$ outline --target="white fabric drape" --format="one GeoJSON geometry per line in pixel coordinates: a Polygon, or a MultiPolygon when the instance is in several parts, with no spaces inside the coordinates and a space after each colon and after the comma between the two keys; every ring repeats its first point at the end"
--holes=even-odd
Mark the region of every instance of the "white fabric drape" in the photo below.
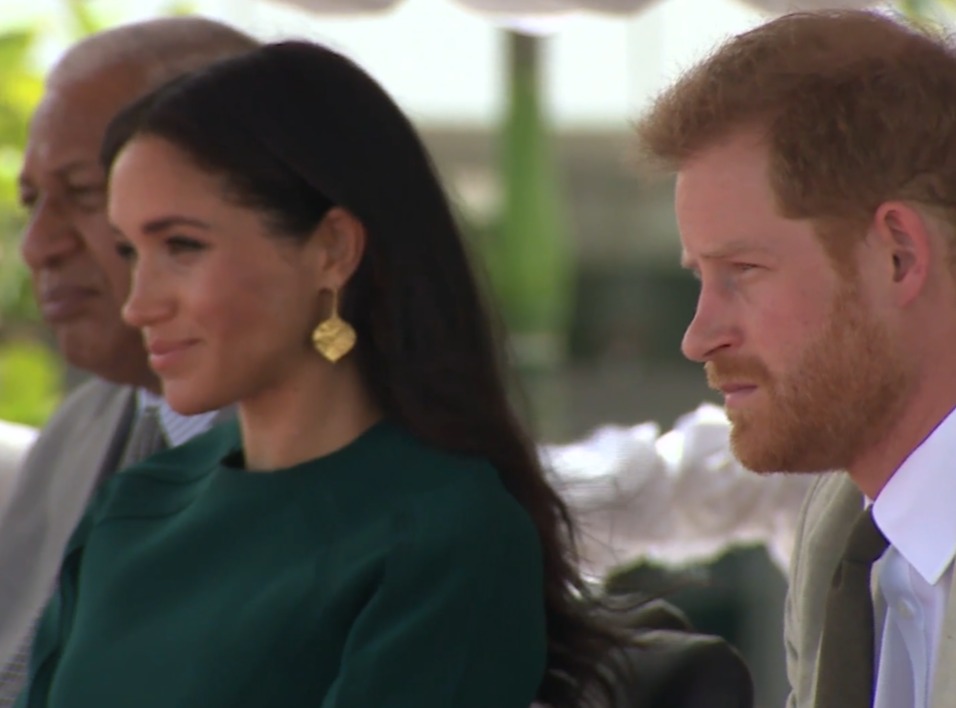
{"type": "Polygon", "coordinates": [[[670,566],[709,560],[737,545],[765,545],[771,557],[783,571],[788,566],[801,502],[815,475],[759,475],[744,469],[731,453],[729,442],[730,425],[722,409],[707,403],[680,419],[672,430],[663,435],[654,422],[629,427],[604,425],[585,438],[570,444],[541,447],[541,457],[552,475],[552,482],[566,501],[581,529],[580,550],[586,572],[599,577],[615,566],[646,557],[670,566]]]}

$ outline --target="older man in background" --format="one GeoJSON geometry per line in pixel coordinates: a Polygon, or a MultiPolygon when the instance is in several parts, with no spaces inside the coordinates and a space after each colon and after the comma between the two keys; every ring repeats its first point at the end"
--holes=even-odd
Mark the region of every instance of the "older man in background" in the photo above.
{"type": "Polygon", "coordinates": [[[106,177],[98,159],[101,137],[108,122],[122,106],[172,78],[256,46],[254,38],[211,20],[194,17],[157,20],[125,26],[93,36],[70,49],[49,75],[42,100],[32,120],[20,180],[20,198],[31,214],[22,242],[22,255],[30,271],[41,314],[53,331],[63,357],[72,365],[93,377],[69,395],[41,433],[25,462],[0,522],[0,668],[0,706],[10,706],[22,686],[25,658],[32,636],[32,625],[54,585],[64,547],[96,486],[115,471],[167,445],[179,444],[210,426],[213,415],[183,418],[167,407],[159,396],[158,382],[149,369],[140,334],[124,325],[119,314],[128,284],[128,265],[115,254],[114,237],[104,214],[106,177]]]}

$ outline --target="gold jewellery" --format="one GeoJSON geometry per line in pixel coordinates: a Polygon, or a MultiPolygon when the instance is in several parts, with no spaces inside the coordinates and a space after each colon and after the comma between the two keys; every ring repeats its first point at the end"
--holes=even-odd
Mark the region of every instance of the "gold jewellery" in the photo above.
{"type": "Polygon", "coordinates": [[[331,315],[314,329],[312,335],[313,346],[322,356],[332,363],[336,362],[352,350],[356,342],[356,332],[349,323],[339,317],[338,310],[338,288],[332,288],[332,295],[333,299],[331,315]]]}

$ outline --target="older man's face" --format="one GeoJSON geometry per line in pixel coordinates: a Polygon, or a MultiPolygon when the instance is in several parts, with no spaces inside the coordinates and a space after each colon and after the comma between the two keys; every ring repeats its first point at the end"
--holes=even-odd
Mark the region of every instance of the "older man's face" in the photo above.
{"type": "Polygon", "coordinates": [[[97,159],[103,133],[113,114],[145,89],[138,72],[126,67],[113,67],[79,79],[51,82],[33,118],[20,179],[20,198],[31,214],[21,242],[21,253],[30,270],[34,291],[44,320],[52,327],[63,356],[76,367],[117,383],[155,387],[155,380],[148,368],[140,334],[122,322],[120,311],[129,289],[129,266],[115,253],[114,238],[105,216],[105,173],[97,159]]]}

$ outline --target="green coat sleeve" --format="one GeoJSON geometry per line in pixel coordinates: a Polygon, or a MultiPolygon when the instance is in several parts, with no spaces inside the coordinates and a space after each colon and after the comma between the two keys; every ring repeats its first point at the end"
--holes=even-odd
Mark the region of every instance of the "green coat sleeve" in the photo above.
{"type": "Polygon", "coordinates": [[[321,708],[515,708],[529,708],[544,673],[546,646],[540,543],[531,521],[513,499],[496,485],[460,484],[416,499],[395,520],[396,537],[379,586],[351,628],[337,677],[321,708]]]}

